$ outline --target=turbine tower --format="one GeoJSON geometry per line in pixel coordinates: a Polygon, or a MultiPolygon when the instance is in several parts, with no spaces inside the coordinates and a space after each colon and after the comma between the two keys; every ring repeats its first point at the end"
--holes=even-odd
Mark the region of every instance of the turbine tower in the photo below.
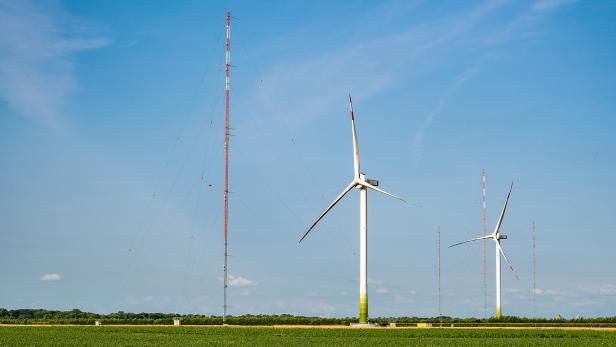
{"type": "Polygon", "coordinates": [[[501,301],[501,254],[508,264],[511,271],[514,275],[516,279],[519,279],[512,265],[509,261],[503,249],[500,244],[501,240],[507,239],[507,235],[500,234],[500,229],[506,210],[512,189],[513,185],[512,182],[509,191],[507,195],[506,200],[499,218],[492,234],[457,243],[450,246],[450,248],[455,246],[474,241],[491,239],[495,242],[496,256],[496,263],[495,267],[496,273],[496,317],[499,318],[502,316],[501,301]]]}
{"type": "Polygon", "coordinates": [[[379,183],[378,180],[367,179],[365,175],[360,169],[359,150],[351,95],[349,95],[349,102],[353,139],[354,161],[354,167],[353,178],[351,182],[341,193],[324,211],[308,229],[303,235],[299,241],[301,243],[323,217],[350,191],[354,188],[359,189],[360,193],[360,273],[359,322],[356,326],[368,326],[368,297],[367,254],[367,190],[371,189],[400,200],[406,202],[405,200],[387,192],[377,187],[379,183]]]}

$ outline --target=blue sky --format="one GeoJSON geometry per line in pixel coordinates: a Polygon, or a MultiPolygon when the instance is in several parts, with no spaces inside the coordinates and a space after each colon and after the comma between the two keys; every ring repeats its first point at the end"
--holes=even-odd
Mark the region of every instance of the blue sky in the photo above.
{"type": "MultiPolygon", "coordinates": [[[[222,205],[224,100],[224,16],[228,7],[232,12],[232,109],[230,247],[230,313],[285,313],[330,316],[356,316],[358,296],[358,195],[354,191],[332,211],[302,245],[297,245],[300,234],[352,178],[352,144],[346,97],[353,93],[363,169],[385,189],[409,199],[409,205],[372,193],[369,199],[370,316],[436,315],[436,229],[442,228],[443,313],[454,316],[483,316],[483,248],[480,243],[447,250],[446,245],[482,234],[481,169],[488,172],[488,227],[493,228],[510,182],[516,181],[502,231],[510,236],[503,244],[521,279],[503,273],[504,314],[532,316],[603,316],[616,314],[614,183],[616,156],[615,46],[616,4],[602,1],[539,0],[531,1],[429,2],[425,1],[299,2],[56,2],[0,1],[0,229],[0,308],[36,307],[111,312],[119,310],[220,314],[222,303],[222,205]],[[532,221],[537,223],[537,276],[536,309],[532,302],[532,221]]],[[[494,250],[488,245],[488,315],[494,312],[494,250]]]]}

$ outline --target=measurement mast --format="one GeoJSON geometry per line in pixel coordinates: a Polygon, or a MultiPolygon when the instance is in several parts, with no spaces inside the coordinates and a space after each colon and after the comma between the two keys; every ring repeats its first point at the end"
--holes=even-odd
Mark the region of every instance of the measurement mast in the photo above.
{"type": "Polygon", "coordinates": [[[226,324],[227,308],[228,271],[228,264],[227,260],[228,256],[228,213],[229,191],[229,139],[230,135],[229,132],[230,94],[230,20],[231,16],[230,12],[227,12],[226,17],[226,56],[225,73],[226,77],[225,104],[225,138],[224,147],[225,151],[224,186],[224,292],[223,315],[223,325],[226,324]]]}
{"type": "MultiPolygon", "coordinates": [[[[484,300],[484,318],[487,317],[487,257],[486,259],[487,240],[483,239],[483,278],[484,300]]],[[[487,221],[486,223],[487,215],[486,217],[487,211],[486,184],[486,173],[485,169],[482,169],[482,196],[483,218],[483,228],[484,238],[487,234],[487,221]]]]}
{"type": "Polygon", "coordinates": [[[535,221],[533,221],[532,224],[532,240],[533,260],[532,258],[533,266],[533,287],[532,291],[533,307],[533,313],[536,318],[536,290],[537,292],[536,285],[536,232],[535,221]]]}

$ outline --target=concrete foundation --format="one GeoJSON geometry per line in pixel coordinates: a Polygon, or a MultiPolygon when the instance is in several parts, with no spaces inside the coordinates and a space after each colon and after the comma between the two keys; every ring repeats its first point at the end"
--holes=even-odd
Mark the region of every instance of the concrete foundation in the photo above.
{"type": "Polygon", "coordinates": [[[354,328],[371,328],[378,327],[379,325],[375,323],[351,323],[350,326],[354,328]]]}

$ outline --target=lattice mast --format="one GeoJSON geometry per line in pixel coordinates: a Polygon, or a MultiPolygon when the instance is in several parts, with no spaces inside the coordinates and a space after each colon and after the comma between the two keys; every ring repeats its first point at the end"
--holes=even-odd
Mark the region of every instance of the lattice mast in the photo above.
{"type": "MultiPolygon", "coordinates": [[[[484,300],[484,318],[487,317],[487,253],[486,255],[487,247],[487,239],[483,239],[483,278],[484,300]]],[[[486,186],[486,170],[482,168],[482,197],[483,219],[483,231],[484,237],[487,236],[487,209],[486,186]]]]}
{"type": "Polygon", "coordinates": [[[223,324],[226,324],[227,308],[228,271],[228,216],[229,194],[229,145],[230,129],[229,125],[230,107],[230,23],[231,13],[227,11],[226,18],[226,56],[225,73],[226,79],[225,102],[225,137],[224,146],[225,152],[224,175],[224,291],[223,314],[223,324]]]}
{"type": "Polygon", "coordinates": [[[533,221],[532,224],[532,239],[533,261],[533,287],[532,291],[533,307],[533,312],[536,317],[536,232],[535,221],[533,221]]]}
{"type": "Polygon", "coordinates": [[[437,233],[438,260],[438,308],[440,327],[442,327],[442,315],[443,317],[442,308],[442,304],[441,283],[441,229],[439,225],[437,233]]]}

